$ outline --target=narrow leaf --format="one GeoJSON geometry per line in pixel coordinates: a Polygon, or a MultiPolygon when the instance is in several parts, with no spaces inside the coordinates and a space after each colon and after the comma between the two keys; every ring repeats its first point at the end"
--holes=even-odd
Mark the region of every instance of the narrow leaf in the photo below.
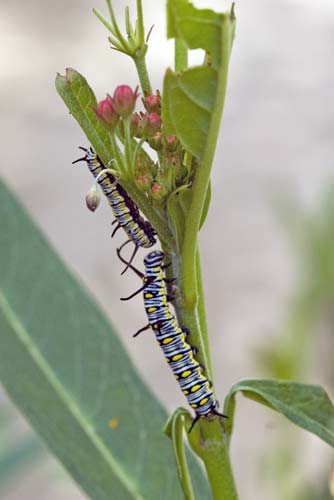
{"type": "MultiPolygon", "coordinates": [[[[154,499],[160,497],[163,490],[164,499],[182,498],[182,494],[173,460],[172,447],[161,431],[167,414],[141,380],[131,363],[113,329],[87,293],[81,287],[55,254],[18,203],[2,184],[0,184],[0,208],[2,216],[0,222],[0,379],[12,399],[52,451],[59,459],[89,497],[95,500],[120,499],[154,499]]],[[[193,459],[189,465],[200,498],[208,498],[207,484],[203,482],[203,474],[193,459]]]]}
{"type": "Polygon", "coordinates": [[[334,447],[334,406],[324,389],[316,385],[311,385],[288,381],[260,379],[258,380],[244,380],[234,385],[231,389],[225,401],[224,413],[226,411],[229,418],[226,425],[230,426],[229,432],[231,432],[235,402],[235,395],[240,390],[244,396],[254,400],[275,410],[283,415],[300,427],[309,431],[316,435],[331,446],[334,447]]]}
{"type": "Polygon", "coordinates": [[[179,475],[180,480],[183,490],[185,500],[194,500],[194,494],[188,468],[184,438],[185,422],[188,423],[189,429],[192,422],[192,419],[188,411],[183,408],[179,407],[169,418],[165,426],[164,433],[171,439],[179,475]]]}

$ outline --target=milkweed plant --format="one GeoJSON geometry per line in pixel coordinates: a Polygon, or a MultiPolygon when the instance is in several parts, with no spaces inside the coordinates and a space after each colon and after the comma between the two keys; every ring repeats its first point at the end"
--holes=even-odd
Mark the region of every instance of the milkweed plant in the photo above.
{"type": "MultiPolygon", "coordinates": [[[[159,89],[152,88],[146,60],[152,29],[145,26],[141,0],[137,0],[136,19],[132,19],[127,6],[125,10],[125,31],[116,18],[111,1],[107,0],[108,16],[94,9],[94,13],[106,28],[110,45],[134,63],[138,76],[138,85],[135,89],[125,84],[107,90],[99,102],[84,76],[72,67],[56,77],[56,89],[73,117],[81,127],[87,139],[83,158],[94,177],[86,198],[88,209],[95,211],[103,197],[110,203],[117,230],[125,231],[125,240],[134,250],[130,260],[119,249],[120,265],[129,273],[135,271],[143,280],[142,284],[134,274],[134,287],[144,294],[143,315],[157,338],[185,396],[185,407],[176,409],[166,420],[165,411],[153,397],[127,362],[119,344],[104,334],[108,326],[93,310],[88,298],[74,284],[72,295],[80,306],[82,317],[76,343],[77,349],[86,350],[84,392],[79,395],[76,384],[70,378],[71,362],[64,368],[71,346],[54,356],[57,346],[55,337],[51,355],[43,344],[27,337],[29,328],[12,324],[42,375],[35,381],[40,393],[32,394],[35,377],[32,367],[26,377],[28,398],[20,399],[20,386],[14,386],[4,369],[0,375],[9,393],[82,488],[93,499],[157,499],[163,492],[164,498],[232,500],[238,498],[230,457],[230,443],[232,435],[237,392],[280,413],[297,425],[313,433],[332,446],[334,441],[334,408],[322,387],[285,380],[257,379],[242,380],[232,386],[224,401],[213,376],[201,270],[201,262],[198,236],[209,211],[211,187],[210,179],[227,87],[229,63],[235,38],[236,18],[234,5],[225,13],[196,8],[187,0],[167,0],[167,37],[174,40],[174,67],[166,69],[159,89]],[[187,54],[194,49],[203,49],[203,64],[189,66],[187,54]],[[111,359],[116,371],[109,372],[111,359]],[[45,400],[38,400],[42,392],[45,400]],[[103,382],[98,378],[103,371],[103,382]]],[[[58,344],[66,346],[67,318],[64,312],[60,315],[65,323],[57,331],[58,344]]]]}

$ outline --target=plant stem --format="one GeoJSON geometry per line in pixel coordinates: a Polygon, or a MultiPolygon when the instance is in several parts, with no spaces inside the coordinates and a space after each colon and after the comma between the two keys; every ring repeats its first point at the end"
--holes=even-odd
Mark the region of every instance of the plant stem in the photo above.
{"type": "Polygon", "coordinates": [[[213,497],[214,500],[237,500],[238,496],[233,475],[227,446],[222,437],[222,431],[220,422],[216,420],[215,422],[210,422],[204,421],[200,423],[202,436],[205,439],[202,447],[203,453],[202,457],[207,473],[213,497]]]}
{"type": "Polygon", "coordinates": [[[196,259],[196,268],[197,288],[198,300],[197,307],[197,311],[199,318],[200,327],[202,335],[203,341],[203,346],[205,350],[207,359],[207,371],[212,375],[212,367],[210,349],[208,335],[208,330],[206,317],[205,298],[205,294],[203,286],[201,267],[200,252],[199,247],[197,244],[196,259]]]}
{"type": "Polygon", "coordinates": [[[142,54],[135,54],[133,57],[134,63],[135,63],[140,82],[141,86],[144,96],[147,95],[151,95],[152,93],[152,89],[147,69],[146,62],[145,54],[140,53],[142,54]]]}
{"type": "Polygon", "coordinates": [[[200,225],[205,199],[205,194],[207,191],[210,179],[210,174],[214,157],[224,103],[227,85],[228,69],[228,65],[231,47],[231,33],[227,23],[226,29],[222,29],[222,41],[221,68],[218,73],[217,91],[216,92],[217,97],[213,110],[208,135],[207,142],[203,156],[197,169],[192,189],[193,193],[189,214],[190,212],[191,216],[187,221],[185,231],[184,242],[182,252],[182,258],[184,265],[183,270],[184,298],[186,305],[190,311],[195,309],[197,298],[196,278],[194,271],[196,264],[196,257],[197,235],[200,225]]]}

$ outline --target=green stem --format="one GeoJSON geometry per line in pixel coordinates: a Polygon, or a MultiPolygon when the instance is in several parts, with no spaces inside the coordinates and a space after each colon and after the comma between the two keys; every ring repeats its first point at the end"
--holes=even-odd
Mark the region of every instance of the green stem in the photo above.
{"type": "Polygon", "coordinates": [[[145,42],[145,37],[144,24],[143,15],[142,4],[141,0],[137,0],[137,33],[138,42],[140,46],[143,46],[145,42]]]}
{"type": "Polygon", "coordinates": [[[125,142],[124,140],[125,160],[128,174],[129,174],[132,178],[134,165],[132,161],[131,143],[130,128],[130,117],[128,117],[123,120],[124,130],[124,134],[125,142]]]}
{"type": "Polygon", "coordinates": [[[112,131],[109,135],[110,137],[112,149],[112,154],[115,159],[121,173],[124,177],[126,174],[126,166],[125,166],[123,161],[123,157],[117,143],[116,137],[115,137],[113,132],[112,131]]]}
{"type": "Polygon", "coordinates": [[[128,45],[126,41],[121,33],[117,23],[116,17],[115,17],[113,9],[111,0],[106,0],[107,2],[108,7],[114,33],[118,40],[122,46],[125,52],[128,50],[128,45]]]}
{"type": "Polygon", "coordinates": [[[190,312],[196,307],[197,296],[196,277],[194,271],[196,263],[196,257],[197,235],[199,230],[205,199],[205,195],[207,191],[209,183],[211,170],[214,157],[226,92],[231,38],[230,30],[227,28],[222,30],[222,42],[221,68],[218,73],[217,91],[216,92],[217,97],[211,118],[206,147],[201,161],[197,169],[192,189],[193,193],[189,213],[191,214],[186,223],[184,242],[182,252],[182,259],[184,264],[183,271],[184,295],[185,302],[190,312]]]}
{"type": "Polygon", "coordinates": [[[200,457],[204,464],[208,477],[211,489],[213,500],[238,500],[238,496],[231,466],[228,449],[221,423],[218,419],[210,420],[204,419],[200,419],[198,425],[188,436],[189,443],[193,451],[200,457]]]}
{"type": "Polygon", "coordinates": [[[144,95],[151,95],[152,93],[152,89],[147,69],[145,55],[141,54],[137,54],[133,56],[134,63],[135,63],[140,82],[142,90],[144,95]]]}
{"type": "Polygon", "coordinates": [[[197,288],[198,300],[197,307],[197,311],[199,318],[201,332],[205,351],[207,355],[207,371],[212,375],[212,367],[209,342],[206,316],[205,299],[205,295],[203,285],[201,266],[200,251],[197,245],[196,258],[196,266],[197,288]]]}

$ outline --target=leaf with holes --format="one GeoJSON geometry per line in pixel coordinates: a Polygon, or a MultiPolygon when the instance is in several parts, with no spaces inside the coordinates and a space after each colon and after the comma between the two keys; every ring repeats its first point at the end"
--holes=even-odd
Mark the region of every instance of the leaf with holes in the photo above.
{"type": "Polygon", "coordinates": [[[228,63],[234,36],[235,20],[233,10],[229,13],[216,13],[208,9],[197,9],[186,0],[169,0],[167,9],[168,15],[168,37],[182,40],[189,49],[195,49],[202,48],[206,55],[203,65],[190,68],[180,73],[176,73],[169,69],[165,75],[163,91],[163,107],[162,112],[165,133],[177,135],[186,150],[199,159],[203,159],[208,148],[212,151],[212,146],[216,144],[224,100],[223,94],[226,84],[228,63]],[[204,24],[206,29],[201,29],[204,24]]]}

